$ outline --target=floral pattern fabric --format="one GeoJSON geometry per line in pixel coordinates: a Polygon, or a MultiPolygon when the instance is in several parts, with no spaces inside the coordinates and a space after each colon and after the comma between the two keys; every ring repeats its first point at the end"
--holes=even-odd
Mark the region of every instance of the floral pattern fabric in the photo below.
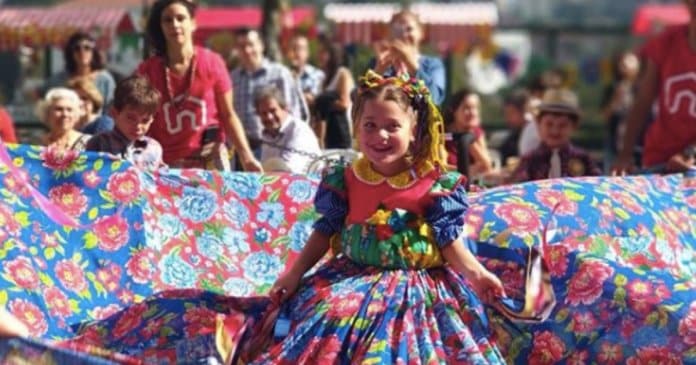
{"type": "MultiPolygon", "coordinates": [[[[210,322],[201,321],[193,341],[180,343],[176,340],[193,322],[183,319],[187,313],[208,310],[227,316],[226,308],[205,304],[206,293],[190,292],[175,301],[155,294],[172,289],[201,289],[227,297],[248,298],[248,303],[224,302],[228,305],[260,312],[268,303],[262,298],[281,271],[298,255],[318,215],[311,206],[318,182],[307,177],[281,174],[219,173],[199,170],[161,170],[153,174],[140,173],[127,163],[92,153],[58,155],[36,147],[14,146],[9,150],[14,164],[23,170],[23,177],[14,176],[0,163],[0,261],[0,303],[27,324],[33,335],[46,343],[74,337],[73,325],[103,319],[104,329],[112,331],[116,321],[141,303],[152,304],[158,310],[144,311],[138,323],[164,339],[147,353],[152,357],[161,348],[162,362],[175,362],[178,355],[172,348],[197,348],[210,357],[210,322]],[[71,228],[58,225],[31,200],[25,180],[30,182],[65,213],[79,220],[81,227],[71,228]]],[[[548,225],[546,255],[558,304],[547,322],[534,325],[511,324],[492,309],[487,309],[501,351],[511,363],[527,364],[580,363],[696,363],[696,177],[685,175],[614,178],[588,178],[544,181],[508,186],[470,194],[464,230],[469,238],[515,254],[519,261],[487,257],[482,245],[479,254],[487,266],[502,277],[510,296],[518,294],[523,285],[523,264],[527,247],[540,245],[542,229],[548,225]]],[[[127,342],[84,342],[117,350],[126,348],[127,342]]]]}

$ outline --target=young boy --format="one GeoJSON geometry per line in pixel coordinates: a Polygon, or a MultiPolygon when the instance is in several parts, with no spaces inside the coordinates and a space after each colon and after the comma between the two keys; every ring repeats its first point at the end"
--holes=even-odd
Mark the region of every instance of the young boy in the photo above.
{"type": "Polygon", "coordinates": [[[110,112],[114,120],[114,130],[96,135],[90,139],[85,149],[89,151],[98,151],[111,153],[130,161],[138,167],[150,170],[156,169],[162,165],[162,146],[155,140],[146,136],[161,100],[160,92],[152,86],[147,79],[141,76],[133,76],[120,81],[115,90],[113,103],[110,112]]]}
{"type": "Polygon", "coordinates": [[[577,95],[571,91],[564,89],[550,89],[545,92],[541,103],[538,108],[537,123],[540,140],[540,146],[523,156],[517,168],[510,177],[509,182],[520,182],[552,178],[587,176],[595,176],[600,174],[600,170],[585,151],[572,145],[570,140],[579,123],[580,113],[577,95]]]}

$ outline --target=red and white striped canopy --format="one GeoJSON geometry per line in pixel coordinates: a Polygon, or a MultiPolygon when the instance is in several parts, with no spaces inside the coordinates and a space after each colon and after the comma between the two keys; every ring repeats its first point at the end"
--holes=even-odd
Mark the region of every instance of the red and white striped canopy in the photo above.
{"type": "MultiPolygon", "coordinates": [[[[497,5],[493,2],[461,2],[457,3],[419,3],[411,5],[409,9],[418,15],[426,30],[426,40],[440,48],[445,48],[463,40],[469,39],[477,36],[478,29],[491,27],[497,25],[499,18],[497,5]]],[[[387,24],[393,14],[401,9],[401,5],[385,3],[349,4],[343,3],[334,3],[326,6],[324,10],[324,16],[336,24],[338,40],[344,43],[356,43],[369,44],[387,36],[387,24]]]]}
{"type": "Polygon", "coordinates": [[[134,24],[128,12],[123,9],[110,9],[85,7],[79,8],[75,7],[65,8],[4,7],[0,9],[0,49],[14,49],[21,45],[32,46],[43,46],[50,45],[61,46],[71,34],[78,30],[87,31],[94,35],[103,46],[107,46],[116,33],[134,31],[134,24]]]}

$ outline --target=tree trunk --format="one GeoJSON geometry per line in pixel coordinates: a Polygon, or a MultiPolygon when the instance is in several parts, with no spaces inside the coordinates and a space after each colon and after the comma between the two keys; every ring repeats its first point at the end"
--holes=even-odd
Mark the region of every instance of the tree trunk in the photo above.
{"type": "Polygon", "coordinates": [[[271,61],[282,61],[282,53],[279,44],[279,40],[282,24],[282,17],[285,10],[288,9],[288,4],[289,0],[263,0],[263,13],[261,29],[261,33],[265,46],[265,51],[266,55],[271,61]]]}

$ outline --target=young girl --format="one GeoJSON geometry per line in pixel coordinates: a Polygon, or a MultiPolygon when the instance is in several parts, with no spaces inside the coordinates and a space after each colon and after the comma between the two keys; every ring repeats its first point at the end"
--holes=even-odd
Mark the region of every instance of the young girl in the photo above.
{"type": "MultiPolygon", "coordinates": [[[[492,170],[492,165],[487,146],[485,134],[481,126],[480,115],[480,99],[477,94],[467,89],[462,89],[454,94],[446,114],[447,120],[447,131],[451,133],[471,133],[474,138],[472,143],[468,146],[470,162],[468,174],[471,176],[487,173],[492,170]]],[[[448,153],[447,162],[451,169],[456,169],[457,165],[457,142],[449,139],[446,143],[446,149],[448,153]]]]}
{"type": "MultiPolygon", "coordinates": [[[[462,175],[444,171],[443,130],[442,120],[422,81],[398,77],[383,78],[370,70],[361,80],[353,110],[358,145],[364,156],[347,166],[336,166],[327,171],[314,198],[317,211],[322,214],[300,255],[293,264],[272,286],[269,298],[227,298],[209,295],[190,299],[180,294],[172,293],[153,299],[149,307],[142,303],[134,316],[147,312],[154,318],[174,318],[179,315],[175,308],[198,308],[203,305],[226,308],[218,311],[230,316],[217,329],[219,335],[212,346],[227,363],[278,364],[422,364],[426,363],[505,364],[504,359],[489,336],[488,322],[480,298],[490,302],[505,295],[501,281],[481,265],[463,242],[463,216],[468,207],[462,175]],[[330,249],[334,255],[311,274],[304,276],[330,249]]],[[[110,337],[114,327],[129,328],[129,333],[141,333],[133,325],[134,314],[123,313],[83,332],[84,340],[92,338],[88,335],[107,336],[98,343],[110,349],[131,355],[140,353],[153,342],[135,345],[110,337]]],[[[197,350],[177,346],[176,353],[194,356],[197,350]]],[[[188,334],[184,339],[195,344],[195,338],[188,334]]],[[[210,325],[211,321],[195,325],[201,327],[210,325]]],[[[192,363],[189,357],[177,361],[192,363]]]]}
{"type": "Polygon", "coordinates": [[[315,198],[316,209],[324,216],[315,223],[313,232],[298,259],[276,282],[271,290],[271,297],[283,303],[282,310],[289,307],[290,335],[270,348],[253,363],[302,363],[313,358],[311,354],[321,354],[321,363],[505,363],[488,334],[487,322],[479,297],[489,301],[505,294],[500,280],[483,267],[462,241],[462,219],[468,205],[461,175],[443,172],[442,120],[421,81],[399,77],[383,78],[370,70],[361,81],[353,114],[359,147],[364,156],[348,167],[335,167],[325,175],[315,198]],[[313,274],[303,279],[304,274],[331,248],[335,256],[313,274]]]}

